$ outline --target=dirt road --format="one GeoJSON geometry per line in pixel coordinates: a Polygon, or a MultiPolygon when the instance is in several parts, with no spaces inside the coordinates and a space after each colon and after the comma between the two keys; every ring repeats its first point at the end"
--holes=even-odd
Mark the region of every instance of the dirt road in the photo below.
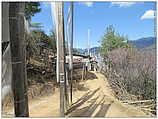
{"type": "Polygon", "coordinates": [[[88,80],[84,82],[84,87],[88,88],[88,89],[83,96],[80,96],[80,92],[76,92],[76,93],[75,97],[79,97],[78,100],[74,98],[74,102],[77,100],[76,102],[72,107],[69,112],[68,117],[150,117],[140,110],[136,109],[135,107],[123,104],[120,102],[114,97],[112,89],[110,88],[107,80],[102,74],[93,72],[96,76],[96,78],[91,80],[88,80]]]}
{"type": "MultiPolygon", "coordinates": [[[[101,74],[100,73],[90,72],[93,76],[93,78],[84,81],[80,83],[80,87],[79,90],[74,92],[73,95],[73,104],[66,114],[66,117],[150,117],[140,110],[132,106],[123,104],[114,97],[113,92],[109,86],[107,79],[101,74]]],[[[56,90],[55,94],[50,96],[41,97],[41,98],[33,100],[29,102],[30,112],[30,117],[59,117],[59,92],[60,91],[56,90]]]]}

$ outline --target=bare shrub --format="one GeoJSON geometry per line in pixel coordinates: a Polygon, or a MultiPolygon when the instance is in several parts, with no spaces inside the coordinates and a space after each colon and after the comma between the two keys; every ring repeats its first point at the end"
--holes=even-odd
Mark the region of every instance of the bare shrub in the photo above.
{"type": "Polygon", "coordinates": [[[140,99],[156,99],[156,55],[155,51],[151,51],[145,50],[147,51],[141,51],[134,48],[128,48],[130,49],[122,48],[118,48],[114,50],[113,50],[108,53],[108,60],[110,60],[110,70],[108,70],[106,74],[111,84],[111,86],[117,90],[116,93],[117,94],[119,99],[124,100],[130,99],[132,97],[133,101],[135,99],[139,100],[140,99]],[[128,98],[127,94],[134,95],[136,96],[129,96],[128,98]]]}

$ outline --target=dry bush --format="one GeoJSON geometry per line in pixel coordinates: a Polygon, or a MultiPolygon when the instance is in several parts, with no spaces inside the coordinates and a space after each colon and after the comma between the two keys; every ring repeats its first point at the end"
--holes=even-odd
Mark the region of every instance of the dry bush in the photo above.
{"type": "Polygon", "coordinates": [[[136,98],[137,100],[144,99],[156,99],[156,55],[155,51],[141,51],[134,48],[127,49],[123,48],[120,48],[113,50],[108,53],[108,60],[110,60],[110,70],[108,70],[106,74],[110,82],[112,87],[116,90],[117,90],[116,93],[117,94],[119,99],[124,100],[131,99],[135,100],[136,98]],[[129,96],[128,98],[127,94],[134,95],[136,96],[129,96]]]}

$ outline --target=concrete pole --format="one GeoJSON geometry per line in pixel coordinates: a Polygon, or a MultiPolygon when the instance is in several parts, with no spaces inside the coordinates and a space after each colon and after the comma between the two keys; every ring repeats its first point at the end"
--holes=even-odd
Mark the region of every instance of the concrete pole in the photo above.
{"type": "Polygon", "coordinates": [[[88,29],[88,55],[90,55],[90,29],[88,29]]]}
{"type": "Polygon", "coordinates": [[[65,41],[64,36],[64,17],[63,2],[55,2],[55,6],[57,17],[57,19],[58,23],[56,24],[58,28],[57,35],[58,39],[57,37],[57,56],[58,60],[57,58],[59,64],[57,65],[59,65],[57,70],[57,74],[59,74],[60,88],[60,116],[63,117],[64,117],[65,111],[65,84],[66,84],[65,81],[65,77],[66,79],[65,74],[65,43],[64,39],[65,41]]]}

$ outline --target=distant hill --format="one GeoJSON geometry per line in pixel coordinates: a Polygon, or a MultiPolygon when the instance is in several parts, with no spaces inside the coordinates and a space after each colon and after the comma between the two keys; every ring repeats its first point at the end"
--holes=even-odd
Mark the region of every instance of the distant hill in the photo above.
{"type": "Polygon", "coordinates": [[[87,49],[77,48],[77,51],[81,54],[85,54],[87,51],[87,49]]]}
{"type": "MultiPolygon", "coordinates": [[[[130,41],[131,44],[137,48],[144,50],[155,50],[156,48],[156,38],[154,37],[144,37],[146,38],[141,38],[137,40],[134,40],[130,41]]],[[[94,48],[90,48],[90,53],[94,54],[98,54],[99,50],[99,47],[92,47],[94,48]]],[[[77,51],[82,54],[87,54],[88,50],[86,49],[77,48],[77,51]]]]}
{"type": "MultiPolygon", "coordinates": [[[[90,48],[90,53],[94,54],[98,54],[99,50],[99,47],[92,47],[94,48],[90,48]]],[[[77,51],[81,53],[82,54],[87,54],[88,52],[88,50],[86,49],[77,48],[77,51]]]]}
{"type": "Polygon", "coordinates": [[[152,45],[148,47],[142,48],[142,50],[144,50],[147,51],[145,50],[151,51],[156,50],[156,44],[155,44],[153,45],[152,45]]]}
{"type": "Polygon", "coordinates": [[[144,38],[141,38],[137,40],[130,41],[132,45],[133,45],[137,48],[145,48],[149,47],[153,45],[153,46],[156,45],[156,38],[154,37],[148,37],[144,38]]]}
{"type": "Polygon", "coordinates": [[[99,51],[99,47],[94,47],[90,49],[90,52],[93,53],[98,53],[99,51]]]}

